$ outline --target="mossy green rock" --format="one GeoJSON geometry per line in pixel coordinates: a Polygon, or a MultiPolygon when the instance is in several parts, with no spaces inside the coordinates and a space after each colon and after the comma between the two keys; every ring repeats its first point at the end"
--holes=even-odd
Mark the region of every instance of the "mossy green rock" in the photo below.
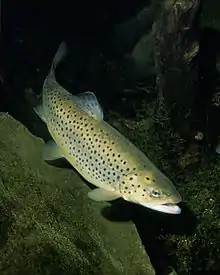
{"type": "Polygon", "coordinates": [[[109,204],[93,202],[86,197],[89,188],[76,172],[70,169],[60,168],[45,163],[41,157],[43,141],[35,137],[20,123],[8,115],[1,112],[0,117],[0,275],[10,274],[14,275],[57,274],[99,274],[110,275],[125,274],[143,274],[148,275],[155,274],[139,238],[134,225],[129,222],[114,223],[107,220],[100,214],[101,209],[109,204]]]}

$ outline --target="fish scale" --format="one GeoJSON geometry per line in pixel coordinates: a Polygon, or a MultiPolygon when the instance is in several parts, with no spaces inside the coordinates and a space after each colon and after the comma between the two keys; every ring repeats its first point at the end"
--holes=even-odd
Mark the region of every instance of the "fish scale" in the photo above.
{"type": "MultiPolygon", "coordinates": [[[[53,138],[61,149],[66,153],[68,159],[78,171],[79,173],[84,175],[88,181],[100,187],[104,184],[107,184],[116,189],[118,185],[117,183],[121,176],[124,176],[137,169],[136,160],[128,160],[124,146],[119,144],[121,140],[121,136],[115,129],[107,127],[105,121],[99,122],[91,117],[84,111],[77,107],[73,102],[72,95],[68,94],[68,99],[60,101],[59,92],[51,94],[51,99],[47,101],[51,104],[45,107],[49,110],[47,122],[49,126],[48,128],[53,138]]],[[[126,145],[130,142],[126,139],[126,145]]],[[[131,148],[133,144],[129,144],[131,148]]]]}
{"type": "Polygon", "coordinates": [[[116,129],[103,120],[103,114],[100,106],[95,96],[92,92],[87,92],[77,96],[74,96],[63,88],[55,79],[55,69],[58,64],[63,58],[65,54],[66,45],[62,42],[54,58],[49,74],[44,82],[43,89],[43,104],[36,109],[36,111],[46,123],[54,142],[45,145],[46,159],[65,157],[80,174],[88,181],[99,188],[94,190],[89,193],[90,198],[97,200],[112,200],[121,197],[128,201],[140,204],[158,211],[175,214],[180,213],[180,209],[176,204],[181,200],[180,196],[170,180],[151,162],[149,158],[145,155],[116,129]]]}

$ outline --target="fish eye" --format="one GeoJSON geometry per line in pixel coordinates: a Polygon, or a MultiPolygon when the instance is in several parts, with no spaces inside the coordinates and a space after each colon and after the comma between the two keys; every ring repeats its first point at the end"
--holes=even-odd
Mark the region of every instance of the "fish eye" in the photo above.
{"type": "Polygon", "coordinates": [[[151,191],[151,195],[155,198],[161,197],[160,196],[161,194],[159,190],[154,189],[151,191]]]}

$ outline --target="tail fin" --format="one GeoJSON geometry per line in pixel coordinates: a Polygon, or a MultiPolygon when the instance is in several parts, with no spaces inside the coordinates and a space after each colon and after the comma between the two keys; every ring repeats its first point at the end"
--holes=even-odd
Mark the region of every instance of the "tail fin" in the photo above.
{"type": "Polygon", "coordinates": [[[216,153],[220,154],[220,144],[219,142],[216,148],[216,153]]]}
{"type": "Polygon", "coordinates": [[[50,76],[54,77],[55,73],[55,70],[56,68],[59,64],[65,57],[67,53],[67,45],[63,40],[60,44],[58,49],[53,59],[49,74],[50,76]]]}

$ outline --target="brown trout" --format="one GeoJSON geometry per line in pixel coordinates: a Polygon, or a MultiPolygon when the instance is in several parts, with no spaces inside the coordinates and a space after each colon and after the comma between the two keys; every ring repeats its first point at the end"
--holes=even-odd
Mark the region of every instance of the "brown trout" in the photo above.
{"type": "Polygon", "coordinates": [[[130,202],[136,203],[155,210],[167,213],[178,214],[182,211],[177,204],[181,201],[181,197],[172,183],[143,153],[118,131],[106,122],[104,121],[101,107],[94,93],[89,91],[77,95],[73,95],[66,90],[56,81],[55,74],[55,70],[60,61],[64,58],[67,52],[67,45],[63,41],[59,47],[52,63],[50,71],[43,84],[42,100],[42,104],[34,108],[37,113],[46,124],[53,140],[48,142],[45,146],[43,155],[45,160],[52,160],[60,158],[66,158],[69,163],[89,182],[98,187],[87,194],[90,198],[97,201],[110,201],[118,198],[122,198],[130,202]]]}

